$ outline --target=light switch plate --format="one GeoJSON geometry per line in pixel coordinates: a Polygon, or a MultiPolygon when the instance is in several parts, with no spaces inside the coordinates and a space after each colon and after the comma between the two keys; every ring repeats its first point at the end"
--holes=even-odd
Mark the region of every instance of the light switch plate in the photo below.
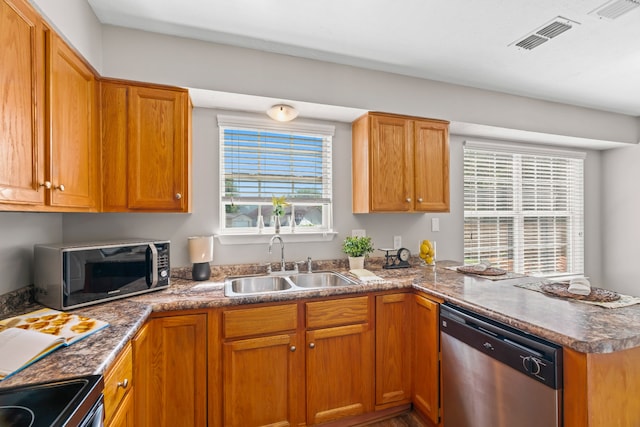
{"type": "Polygon", "coordinates": [[[432,232],[438,232],[440,229],[439,222],[439,218],[432,218],[431,221],[431,228],[432,232]]]}
{"type": "Polygon", "coordinates": [[[397,235],[393,237],[393,247],[394,249],[398,249],[402,247],[402,237],[398,235],[397,235]]]}

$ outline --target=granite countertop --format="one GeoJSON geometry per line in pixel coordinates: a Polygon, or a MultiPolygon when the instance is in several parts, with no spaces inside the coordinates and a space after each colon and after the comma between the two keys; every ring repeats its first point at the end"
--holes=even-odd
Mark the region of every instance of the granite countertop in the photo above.
{"type": "MultiPolygon", "coordinates": [[[[640,346],[640,305],[614,309],[609,309],[551,297],[514,286],[518,283],[535,280],[531,277],[496,281],[463,274],[444,268],[460,264],[452,261],[441,261],[437,268],[425,267],[391,270],[381,269],[379,263],[369,262],[366,267],[388,282],[373,284],[361,284],[336,288],[228,298],[224,296],[222,283],[224,277],[258,272],[216,267],[210,281],[205,283],[190,281],[186,270],[172,274],[172,285],[168,289],[79,309],[72,312],[110,322],[110,326],[68,347],[59,349],[31,366],[0,383],[0,388],[104,372],[129,340],[135,335],[151,313],[211,308],[280,301],[294,301],[298,299],[362,293],[407,288],[412,288],[565,346],[584,353],[607,353],[640,346]]],[[[316,269],[346,272],[345,264],[314,263],[316,269]]],[[[27,305],[14,314],[21,314],[41,307],[37,305],[27,305]]]]}

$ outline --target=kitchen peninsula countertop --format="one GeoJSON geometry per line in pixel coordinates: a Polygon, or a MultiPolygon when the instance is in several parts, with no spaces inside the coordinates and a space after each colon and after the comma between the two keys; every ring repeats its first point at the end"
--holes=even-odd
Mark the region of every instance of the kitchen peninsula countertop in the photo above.
{"type": "MultiPolygon", "coordinates": [[[[640,304],[623,308],[609,309],[547,296],[541,293],[516,287],[515,284],[535,281],[532,277],[497,281],[459,273],[445,268],[461,264],[450,261],[441,261],[437,268],[427,267],[387,270],[381,268],[379,263],[369,263],[365,266],[388,282],[356,285],[327,289],[225,298],[222,283],[225,276],[234,275],[228,270],[214,268],[214,274],[209,282],[195,282],[188,279],[185,273],[173,278],[169,289],[79,309],[72,312],[110,322],[110,326],[68,347],[60,349],[13,376],[0,383],[0,388],[104,372],[126,344],[137,332],[152,312],[165,312],[223,307],[267,302],[292,301],[296,299],[355,294],[377,291],[412,288],[502,322],[583,353],[608,353],[640,346],[640,304]]],[[[18,315],[41,307],[37,304],[20,308],[18,315]]],[[[344,268],[332,268],[320,264],[320,270],[331,269],[345,272],[344,268]]]]}

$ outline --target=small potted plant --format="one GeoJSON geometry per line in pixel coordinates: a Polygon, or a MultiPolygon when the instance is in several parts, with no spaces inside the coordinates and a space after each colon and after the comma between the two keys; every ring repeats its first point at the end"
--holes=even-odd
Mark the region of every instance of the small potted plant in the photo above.
{"type": "Polygon", "coordinates": [[[273,211],[274,219],[275,234],[279,234],[281,226],[281,218],[285,212],[285,206],[290,205],[286,201],[284,196],[278,197],[272,196],[273,211]]]}
{"type": "Polygon", "coordinates": [[[365,257],[374,250],[371,237],[365,237],[347,236],[343,243],[343,252],[348,255],[349,261],[350,270],[360,269],[364,269],[364,261],[365,257]]]}

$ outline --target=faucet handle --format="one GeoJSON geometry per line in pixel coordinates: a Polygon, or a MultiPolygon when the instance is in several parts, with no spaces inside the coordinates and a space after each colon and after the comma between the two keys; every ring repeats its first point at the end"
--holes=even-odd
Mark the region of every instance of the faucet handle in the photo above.
{"type": "Polygon", "coordinates": [[[294,270],[297,274],[300,270],[299,269],[299,264],[303,264],[307,261],[302,260],[300,261],[295,261],[294,264],[294,270]]]}
{"type": "Polygon", "coordinates": [[[312,259],[309,255],[306,262],[307,263],[307,267],[308,273],[312,273],[312,259]]]}
{"type": "Polygon", "coordinates": [[[272,273],[272,267],[270,262],[265,264],[266,270],[267,275],[272,273]]]}

